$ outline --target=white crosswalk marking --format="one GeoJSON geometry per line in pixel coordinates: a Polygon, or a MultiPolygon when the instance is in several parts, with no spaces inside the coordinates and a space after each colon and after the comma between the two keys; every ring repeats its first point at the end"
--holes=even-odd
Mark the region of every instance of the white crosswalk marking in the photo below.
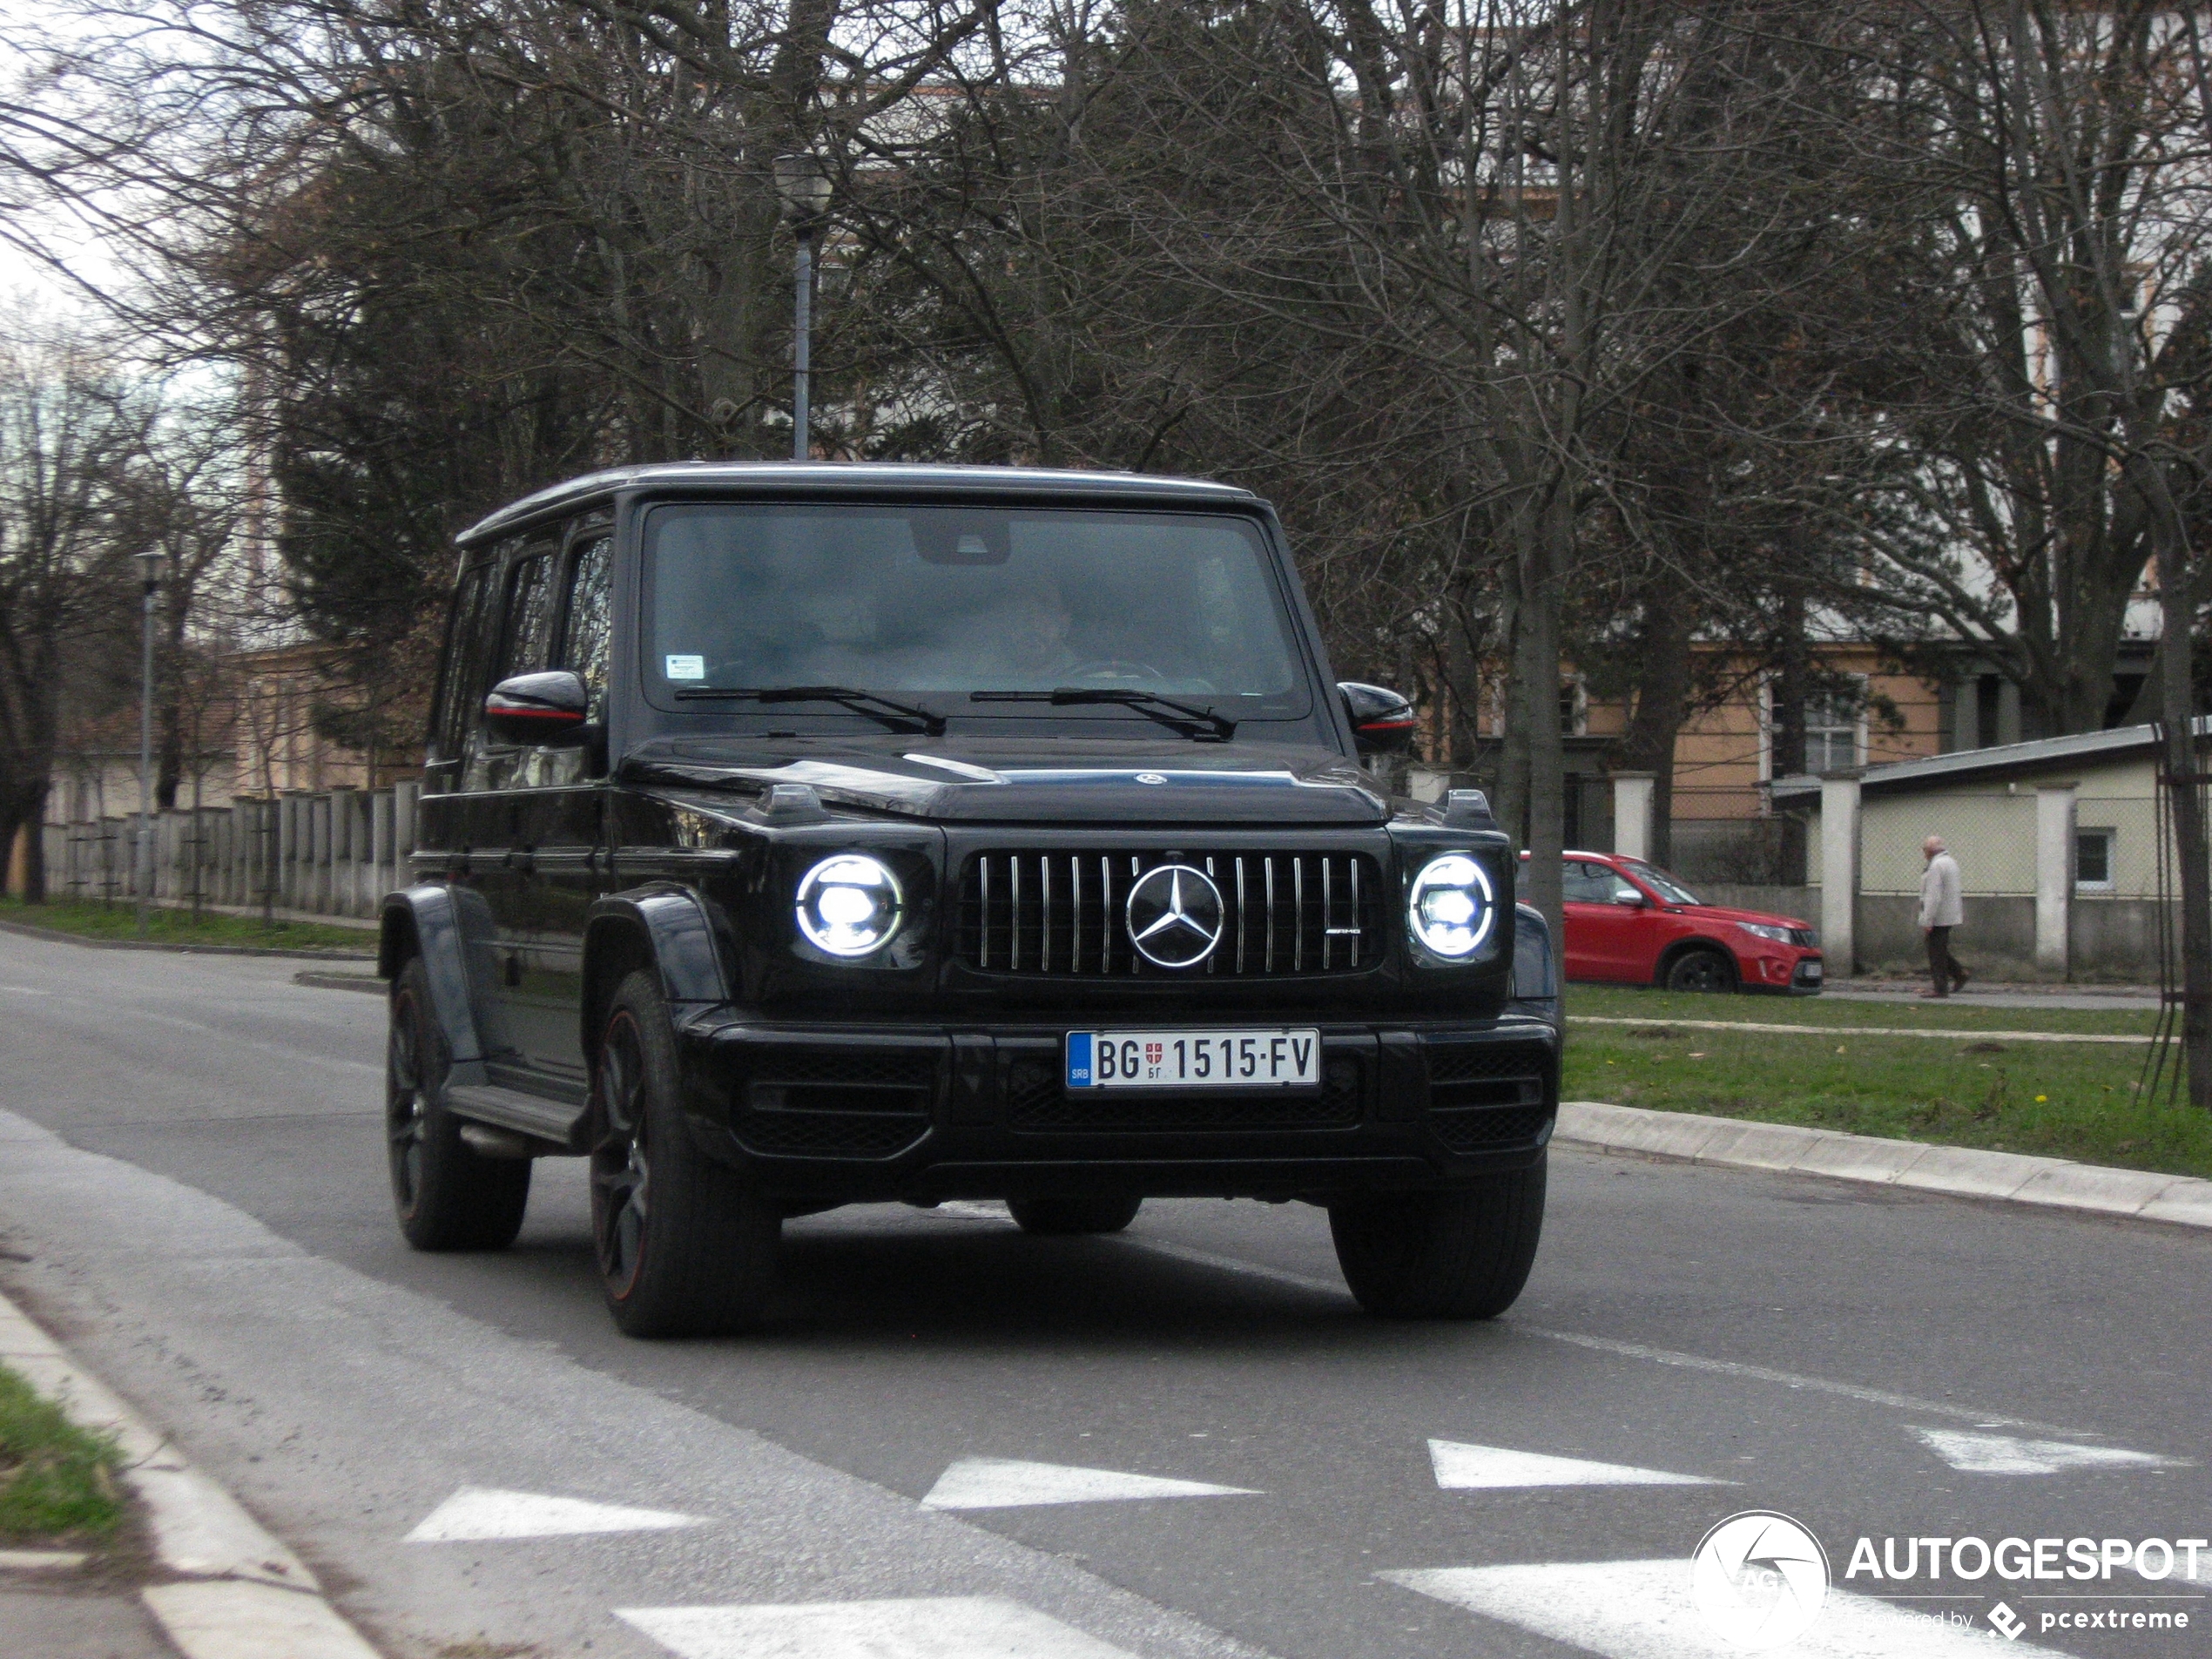
{"type": "Polygon", "coordinates": [[[975,1509],[1162,1498],[1257,1495],[1247,1489],[1115,1471],[1009,1460],[974,1458],[962,1460],[950,1466],[921,1501],[925,1507],[939,1509],[975,1509]]]}
{"type": "Polygon", "coordinates": [[[616,1609],[618,1616],[684,1659],[1130,1659],[1125,1652],[1015,1601],[993,1597],[954,1597],[814,1603],[616,1609]]]}
{"type": "Polygon", "coordinates": [[[1437,1485],[1444,1489],[1469,1489],[1611,1485],[1730,1485],[1735,1483],[1691,1475],[1433,1439],[1427,1441],[1437,1485]]]}
{"type": "MultiPolygon", "coordinates": [[[[1740,1659],[1740,1652],[1710,1632],[1690,1600],[1691,1568],[1686,1559],[1396,1571],[1378,1575],[1402,1587],[1609,1659],[1740,1659]]],[[[1987,1628],[1952,1626],[1880,1602],[1831,1589],[1812,1626],[1787,1647],[1791,1659],[1989,1659],[2000,1649],[2010,1659],[2058,1659],[2050,1650],[2020,1641],[1993,1648],[1987,1628]]],[[[1979,1616],[1988,1608],[1976,1603],[1970,1609],[1979,1616]]]]}
{"type": "Polygon", "coordinates": [[[414,1543],[516,1539],[678,1528],[705,1524],[703,1518],[675,1513],[597,1503],[570,1498],[498,1489],[463,1487],[431,1513],[401,1541],[414,1543]]]}
{"type": "Polygon", "coordinates": [[[1955,1470],[1980,1474],[2049,1474],[2068,1470],[2128,1467],[2163,1468],[2190,1467],[2185,1461],[2144,1453],[2057,1440],[2025,1439],[2005,1435],[1916,1427],[1911,1431],[1955,1470]]]}

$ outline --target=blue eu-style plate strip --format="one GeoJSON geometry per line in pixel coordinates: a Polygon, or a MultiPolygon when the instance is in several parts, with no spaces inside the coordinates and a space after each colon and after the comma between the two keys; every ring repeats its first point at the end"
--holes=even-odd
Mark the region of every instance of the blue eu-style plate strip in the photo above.
{"type": "Polygon", "coordinates": [[[1094,1085],[1093,1054],[1094,1036],[1089,1033],[1069,1033],[1067,1041],[1067,1086],[1070,1088],[1087,1088],[1094,1085]]]}

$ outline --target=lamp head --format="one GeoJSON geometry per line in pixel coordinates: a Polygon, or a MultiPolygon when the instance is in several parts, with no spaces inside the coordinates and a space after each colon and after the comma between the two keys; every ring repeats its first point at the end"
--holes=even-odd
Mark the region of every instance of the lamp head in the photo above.
{"type": "Polygon", "coordinates": [[[132,556],[140,567],[142,583],[149,590],[158,586],[165,575],[167,558],[165,552],[158,549],[149,549],[138,552],[132,556]]]}
{"type": "Polygon", "coordinates": [[[803,152],[776,157],[772,164],[774,185],[782,203],[783,217],[802,227],[820,217],[828,209],[833,192],[833,184],[826,161],[816,153],[803,152]]]}

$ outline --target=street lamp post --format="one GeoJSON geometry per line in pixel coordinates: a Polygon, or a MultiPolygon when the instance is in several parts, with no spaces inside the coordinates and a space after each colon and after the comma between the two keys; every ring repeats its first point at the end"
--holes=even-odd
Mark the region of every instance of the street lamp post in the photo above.
{"type": "Polygon", "coordinates": [[[159,550],[147,550],[133,555],[141,566],[143,622],[141,743],[138,780],[140,809],[134,865],[137,882],[137,934],[143,939],[149,932],[150,892],[153,870],[152,841],[153,777],[152,759],[155,614],[165,555],[159,550]]]}
{"type": "Polygon", "coordinates": [[[773,163],[774,183],[781,201],[783,217],[792,225],[796,239],[794,377],[792,403],[794,460],[803,462],[811,459],[810,421],[811,337],[813,275],[813,242],[819,221],[829,205],[834,187],[825,158],[810,152],[776,157],[773,163]]]}

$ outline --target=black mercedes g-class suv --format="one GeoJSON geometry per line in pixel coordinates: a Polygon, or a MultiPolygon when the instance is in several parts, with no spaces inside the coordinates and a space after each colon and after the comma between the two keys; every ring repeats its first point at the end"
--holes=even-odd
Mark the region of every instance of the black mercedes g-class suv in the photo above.
{"type": "Polygon", "coordinates": [[[1518,1295],[1537,1246],[1559,1075],[1556,982],[1541,920],[1514,903],[1515,861],[1477,792],[1436,807],[1391,797],[1358,757],[1410,742],[1413,711],[1378,687],[1333,685],[1277,518],[1242,489],[1125,475],[892,465],[691,463],[601,472],[523,499],[467,531],[433,706],[412,886],[385,900],[380,968],[391,984],[387,1123],[390,1173],[404,1236],[421,1250],[502,1248],[518,1232],[536,1156],[583,1156],[604,1295],[621,1329],[637,1336],[738,1331],[761,1317],[784,1218],[857,1202],[1001,1198],[1031,1233],[1110,1232],[1151,1196],[1246,1197],[1325,1204],[1347,1281],[1368,1310],[1399,1316],[1488,1317],[1518,1295]]]}

